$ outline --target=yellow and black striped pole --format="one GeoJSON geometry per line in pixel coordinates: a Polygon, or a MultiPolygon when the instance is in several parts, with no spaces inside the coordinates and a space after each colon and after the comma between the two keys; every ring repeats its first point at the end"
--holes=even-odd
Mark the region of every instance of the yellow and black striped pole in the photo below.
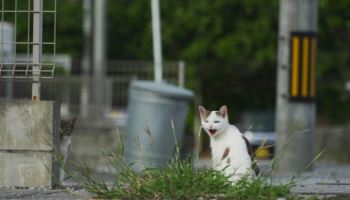
{"type": "Polygon", "coordinates": [[[316,76],[316,59],[317,41],[316,34],[311,32],[291,32],[290,57],[290,82],[289,86],[290,92],[289,96],[291,101],[313,101],[315,98],[316,82],[315,84],[316,76]]]}

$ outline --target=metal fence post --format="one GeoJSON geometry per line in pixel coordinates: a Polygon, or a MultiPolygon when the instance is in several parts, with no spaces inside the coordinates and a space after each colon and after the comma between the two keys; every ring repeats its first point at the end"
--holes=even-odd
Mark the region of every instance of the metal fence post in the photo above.
{"type": "Polygon", "coordinates": [[[43,4],[43,0],[33,0],[33,53],[33,67],[32,65],[33,72],[32,70],[33,75],[32,92],[32,100],[40,100],[40,90],[41,86],[40,79],[41,61],[42,55],[42,16],[43,4]]]}
{"type": "Polygon", "coordinates": [[[179,87],[184,88],[185,86],[185,66],[186,66],[184,61],[180,61],[178,64],[178,83],[179,87]]]}
{"type": "Polygon", "coordinates": [[[83,2],[84,16],[83,28],[84,32],[84,48],[82,64],[83,74],[83,79],[81,91],[80,102],[80,113],[83,118],[86,118],[91,110],[92,109],[88,106],[91,101],[89,94],[90,89],[91,91],[90,77],[90,73],[92,60],[91,58],[92,50],[91,52],[92,32],[92,1],[90,0],[84,0],[83,2]]]}
{"type": "Polygon", "coordinates": [[[93,60],[94,70],[93,70],[95,94],[95,111],[99,116],[104,114],[103,108],[104,102],[104,79],[105,75],[106,53],[106,43],[105,45],[106,40],[105,36],[106,26],[106,6],[107,0],[99,0],[94,2],[94,6],[95,11],[94,16],[94,32],[93,51],[94,49],[93,56],[93,60]]]}
{"type": "Polygon", "coordinates": [[[155,82],[160,83],[162,82],[163,78],[163,73],[162,56],[161,35],[161,26],[160,17],[159,4],[159,0],[151,0],[152,20],[152,27],[153,45],[154,65],[155,69],[154,70],[154,74],[155,82]]]}

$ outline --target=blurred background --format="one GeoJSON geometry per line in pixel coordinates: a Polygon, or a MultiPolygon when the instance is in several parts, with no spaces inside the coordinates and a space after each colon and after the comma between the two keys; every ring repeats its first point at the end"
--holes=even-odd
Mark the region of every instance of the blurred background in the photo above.
{"type": "MultiPolygon", "coordinates": [[[[276,80],[279,1],[234,0],[200,1],[176,0],[160,1],[162,45],[164,80],[194,91],[195,97],[191,104],[185,132],[184,151],[191,151],[194,141],[193,137],[199,126],[196,106],[203,105],[209,109],[215,110],[225,103],[229,107],[230,121],[243,131],[248,130],[274,133],[274,115],[276,103],[276,80]]],[[[58,100],[61,105],[61,118],[66,119],[75,116],[79,117],[74,133],[71,159],[81,159],[87,162],[88,166],[97,170],[104,170],[103,158],[98,157],[101,148],[117,149],[120,138],[116,136],[117,132],[122,134],[125,127],[128,114],[126,110],[128,89],[132,80],[154,80],[153,63],[151,6],[150,1],[140,0],[107,0],[102,12],[102,33],[94,30],[101,25],[94,23],[94,2],[85,0],[58,0],[56,10],[57,20],[55,26],[51,15],[44,16],[43,39],[53,37],[50,27],[55,27],[56,65],[54,78],[42,81],[41,100],[58,100]],[[94,67],[93,57],[101,51],[104,68],[100,71],[94,67]],[[96,34],[100,34],[101,47],[95,47],[93,40],[96,34]],[[102,73],[102,78],[96,87],[96,73],[102,73]],[[91,145],[98,147],[91,150],[91,145]]],[[[350,15],[350,0],[339,0],[335,3],[330,0],[319,0],[318,31],[317,90],[316,98],[317,116],[315,136],[316,152],[327,149],[322,159],[334,162],[350,162],[350,148],[346,147],[350,140],[350,128],[349,124],[350,108],[350,15]]],[[[0,78],[0,97],[12,99],[31,98],[31,85],[24,80],[8,81],[0,78]]],[[[17,40],[27,40],[27,20],[16,21],[17,40]]],[[[201,143],[201,150],[203,157],[209,149],[208,137],[204,136],[201,143]]],[[[2,9],[9,9],[15,6],[12,0],[5,0],[2,9]]],[[[45,59],[50,60],[51,49],[44,47],[43,52],[45,59]]],[[[4,20],[12,25],[15,20],[14,16],[8,15],[4,20]]],[[[53,5],[52,1],[44,1],[49,10],[53,5]]],[[[26,2],[18,0],[18,6],[26,2]]],[[[22,58],[19,52],[18,59],[22,58]]]]}

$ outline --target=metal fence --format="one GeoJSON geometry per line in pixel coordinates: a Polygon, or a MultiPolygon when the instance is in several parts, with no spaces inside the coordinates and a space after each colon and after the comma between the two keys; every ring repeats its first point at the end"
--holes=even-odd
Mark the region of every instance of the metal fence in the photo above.
{"type": "MultiPolygon", "coordinates": [[[[126,110],[128,91],[129,86],[132,80],[154,80],[153,66],[153,62],[139,61],[112,61],[107,64],[106,74],[102,84],[103,90],[97,91],[93,83],[93,76],[84,77],[84,75],[56,76],[52,79],[41,79],[41,100],[53,100],[58,101],[61,105],[61,116],[64,117],[75,115],[81,118],[93,119],[107,117],[113,120],[117,120],[116,123],[122,126],[125,121],[126,110]],[[97,105],[93,96],[102,95],[102,105],[97,105]],[[85,96],[84,90],[87,91],[85,96]]],[[[7,79],[0,79],[0,98],[17,99],[31,99],[31,80],[22,80],[16,79],[12,81],[10,85],[7,79]]],[[[185,66],[184,62],[165,62],[163,71],[164,75],[164,81],[184,87],[185,77],[185,66]]],[[[73,69],[81,69],[77,66],[73,69]]]]}
{"type": "MultiPolygon", "coordinates": [[[[49,54],[53,57],[55,57],[56,51],[56,0],[0,0],[0,16],[1,20],[0,25],[0,79],[31,79],[31,83],[32,87],[31,91],[33,100],[40,100],[40,79],[53,77],[55,67],[55,63],[50,60],[44,60],[42,57],[43,53],[49,54]],[[20,54],[23,59],[18,59],[20,54]]],[[[10,80],[7,83],[7,88],[11,88],[12,81],[10,80]]]]}
{"type": "Polygon", "coordinates": [[[41,78],[51,78],[53,74],[55,63],[49,60],[42,60],[42,53],[50,54],[54,57],[56,53],[56,0],[10,0],[0,0],[0,16],[1,20],[0,25],[0,78],[32,78],[35,76],[33,67],[40,66],[39,72],[41,72],[41,78]],[[21,60],[17,58],[21,56],[21,60]]]}

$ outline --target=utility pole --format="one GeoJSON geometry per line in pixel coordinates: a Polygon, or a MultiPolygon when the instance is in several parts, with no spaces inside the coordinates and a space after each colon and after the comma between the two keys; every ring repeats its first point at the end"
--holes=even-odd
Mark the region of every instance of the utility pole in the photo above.
{"type": "Polygon", "coordinates": [[[94,23],[93,52],[93,60],[94,68],[93,73],[94,73],[95,107],[95,113],[98,115],[102,115],[104,112],[103,103],[104,91],[103,86],[105,73],[106,55],[106,34],[105,36],[106,30],[106,0],[94,0],[94,10],[95,8],[94,17],[94,23]]]}
{"type": "Polygon", "coordinates": [[[83,3],[84,19],[83,23],[84,43],[84,48],[82,64],[83,80],[81,92],[80,103],[80,112],[82,117],[85,118],[88,116],[89,108],[89,91],[90,86],[89,82],[91,65],[92,61],[91,57],[92,53],[91,49],[92,37],[92,1],[90,0],[84,0],[83,3]]]}
{"type": "Polygon", "coordinates": [[[154,64],[155,78],[155,82],[159,83],[162,82],[162,57],[161,38],[161,28],[160,17],[159,4],[159,0],[151,0],[152,18],[152,26],[153,46],[154,64]]]}
{"type": "Polygon", "coordinates": [[[276,120],[277,142],[276,156],[277,160],[277,172],[284,173],[297,173],[306,170],[312,169],[312,161],[314,157],[314,129],[316,116],[315,91],[316,84],[315,79],[316,66],[317,30],[318,0],[280,0],[279,17],[278,51],[277,82],[277,91],[276,120]]]}

